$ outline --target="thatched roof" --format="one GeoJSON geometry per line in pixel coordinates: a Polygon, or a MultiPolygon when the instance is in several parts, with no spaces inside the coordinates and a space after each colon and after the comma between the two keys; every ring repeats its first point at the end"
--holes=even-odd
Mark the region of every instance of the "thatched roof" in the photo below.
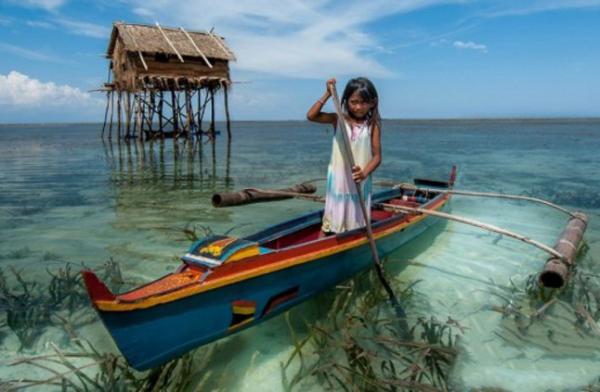
{"type": "Polygon", "coordinates": [[[173,55],[177,55],[193,57],[201,57],[198,49],[208,58],[223,60],[235,60],[235,56],[225,43],[223,38],[211,32],[186,31],[181,28],[175,28],[136,24],[114,23],[107,54],[108,57],[112,57],[117,37],[121,39],[126,51],[154,54],[159,53],[173,55]]]}

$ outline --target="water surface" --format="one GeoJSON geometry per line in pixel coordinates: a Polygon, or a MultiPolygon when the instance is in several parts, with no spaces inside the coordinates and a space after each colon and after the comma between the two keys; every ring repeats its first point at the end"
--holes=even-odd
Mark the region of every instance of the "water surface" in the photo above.
{"type": "MultiPolygon", "coordinates": [[[[327,127],[303,122],[238,122],[233,125],[234,140],[229,151],[224,136],[219,139],[214,157],[210,145],[190,147],[168,140],[147,145],[104,143],[99,139],[100,125],[0,125],[0,267],[10,285],[19,285],[12,269],[29,281],[48,286],[51,273],[71,263],[74,271],[82,267],[100,268],[110,259],[118,263],[128,284],[151,281],[176,268],[190,241],[184,230],[201,235],[210,231],[244,236],[282,220],[317,208],[312,202],[295,200],[226,209],[212,209],[209,198],[214,192],[249,187],[281,187],[325,176],[333,133],[327,127]]],[[[412,316],[423,315],[457,319],[465,328],[453,377],[457,390],[491,385],[512,390],[559,390],[584,386],[600,377],[600,338],[575,329],[573,304],[561,303],[524,337],[514,333],[514,328],[501,313],[494,311],[515,286],[523,288],[528,276],[540,272],[547,255],[531,246],[450,221],[434,235],[428,235],[390,257],[390,273],[403,282],[421,280],[415,287],[420,300],[407,310],[412,316]],[[548,330],[558,331],[558,338],[549,338],[548,330]]],[[[589,249],[579,264],[591,277],[590,286],[598,287],[600,271],[600,196],[600,158],[600,120],[537,120],[385,121],[382,134],[383,162],[374,179],[405,181],[418,176],[445,180],[453,164],[460,168],[456,188],[533,195],[588,214],[592,220],[585,236],[589,249]]],[[[292,349],[289,329],[283,315],[200,350],[216,350],[208,367],[223,389],[251,389],[259,383],[264,390],[281,390],[280,363],[286,361],[292,349]],[[233,371],[238,377],[224,377],[233,371]]],[[[452,200],[452,213],[498,225],[553,246],[566,222],[566,216],[554,210],[527,203],[457,197],[452,200]]],[[[73,343],[52,316],[26,346],[8,325],[4,308],[0,314],[1,379],[44,373],[39,369],[5,366],[17,358],[51,352],[48,341],[67,351],[73,343]]],[[[90,307],[76,308],[78,316],[92,321],[76,323],[77,333],[104,351],[119,352],[90,307]]],[[[319,320],[322,295],[291,312],[293,317],[311,322],[319,320]]],[[[307,380],[303,389],[320,389],[317,383],[307,380]]]]}

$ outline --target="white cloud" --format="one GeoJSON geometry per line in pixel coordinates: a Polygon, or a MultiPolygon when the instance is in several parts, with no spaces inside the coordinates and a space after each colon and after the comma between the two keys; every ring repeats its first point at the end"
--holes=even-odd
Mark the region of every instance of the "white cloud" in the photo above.
{"type": "Polygon", "coordinates": [[[110,27],[103,25],[99,25],[91,23],[62,18],[57,18],[52,21],[51,20],[45,21],[36,20],[34,21],[31,20],[26,22],[28,26],[36,28],[51,29],[57,29],[59,26],[65,28],[70,33],[94,38],[107,39],[110,37],[110,27]]]}
{"type": "Polygon", "coordinates": [[[110,37],[110,28],[104,25],[99,25],[91,23],[84,22],[66,19],[61,18],[56,20],[56,23],[68,29],[71,33],[90,37],[94,38],[107,39],[110,37]]]}
{"type": "Polygon", "coordinates": [[[51,11],[55,10],[60,7],[68,1],[66,0],[11,0],[11,2],[28,7],[41,8],[51,11]]]}
{"type": "Polygon", "coordinates": [[[147,9],[142,7],[137,7],[139,8],[135,8],[132,10],[135,14],[145,18],[154,18],[155,16],[152,11],[148,10],[147,9]]]}
{"type": "Polygon", "coordinates": [[[57,85],[52,82],[42,82],[16,71],[12,71],[6,75],[0,74],[0,105],[14,107],[28,107],[51,106],[56,107],[66,105],[73,105],[77,107],[98,105],[100,101],[92,97],[87,92],[83,92],[79,89],[66,85],[57,85]]]}
{"type": "Polygon", "coordinates": [[[50,29],[54,29],[57,27],[52,24],[47,22],[41,21],[34,21],[30,20],[26,22],[27,26],[37,28],[50,29]]]}
{"type": "Polygon", "coordinates": [[[7,26],[11,24],[12,22],[11,20],[0,15],[0,26],[7,26]]]}
{"type": "Polygon", "coordinates": [[[39,51],[33,50],[10,44],[0,42],[0,52],[7,52],[25,58],[32,60],[38,61],[53,62],[64,62],[63,60],[53,56],[41,53],[39,51]]]}
{"type": "Polygon", "coordinates": [[[474,42],[470,41],[468,42],[458,41],[454,41],[453,44],[454,47],[460,49],[464,49],[480,51],[484,53],[487,53],[487,46],[483,44],[478,44],[474,42]]]}
{"type": "Polygon", "coordinates": [[[514,2],[510,2],[502,1],[493,3],[489,9],[483,13],[483,16],[488,17],[496,17],[512,15],[526,15],[543,12],[554,11],[564,9],[568,9],[589,8],[600,7],[600,0],[532,0],[534,1],[514,2]]]}
{"type": "Polygon", "coordinates": [[[195,0],[184,2],[173,0],[129,0],[135,13],[152,21],[156,19],[166,25],[181,25],[191,29],[206,29],[215,26],[216,32],[224,35],[240,61],[234,66],[241,70],[266,73],[298,78],[324,78],[335,75],[348,75],[389,76],[395,74],[382,65],[374,55],[382,52],[381,44],[366,31],[366,27],[381,18],[395,14],[405,13],[438,4],[461,2],[461,0],[371,0],[367,2],[360,0],[335,1],[331,0],[282,0],[274,2],[267,0],[224,0],[217,2],[206,0],[195,0]],[[176,8],[180,11],[175,13],[169,11],[176,8]]]}

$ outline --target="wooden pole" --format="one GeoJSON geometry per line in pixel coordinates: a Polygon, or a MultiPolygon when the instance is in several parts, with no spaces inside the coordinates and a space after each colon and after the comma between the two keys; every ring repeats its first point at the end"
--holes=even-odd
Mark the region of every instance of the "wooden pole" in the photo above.
{"type": "Polygon", "coordinates": [[[176,94],[174,90],[171,90],[172,115],[173,125],[173,138],[176,139],[178,135],[179,130],[178,113],[178,103],[176,99],[176,94]]]}
{"type": "Polygon", "coordinates": [[[137,109],[138,123],[138,129],[140,138],[141,138],[144,130],[145,112],[144,108],[146,107],[142,106],[142,101],[145,101],[146,97],[145,96],[145,92],[140,92],[138,96],[137,106],[138,110],[137,109]]]}
{"type": "Polygon", "coordinates": [[[201,96],[202,88],[197,89],[197,124],[198,126],[197,133],[199,136],[200,143],[202,143],[203,133],[202,125],[203,117],[202,105],[201,96]]]}
{"type": "MultiPolygon", "coordinates": [[[[151,102],[150,104],[144,99],[142,102],[142,106],[144,123],[148,122],[149,126],[148,129],[150,133],[152,132],[151,123],[151,118],[149,122],[147,117],[153,114],[151,111],[154,105],[152,93],[151,93],[149,98],[151,102]]],[[[146,139],[146,135],[144,133],[142,128],[142,132],[140,132],[140,141],[143,141],[142,142],[146,139]]],[[[145,155],[145,150],[144,152],[144,157],[145,155]]]]}
{"type": "Polygon", "coordinates": [[[110,92],[110,96],[109,100],[110,104],[110,116],[109,131],[108,140],[112,140],[113,121],[114,113],[114,98],[115,100],[114,94],[114,90],[110,92]]]}
{"type": "Polygon", "coordinates": [[[101,139],[105,139],[104,138],[105,129],[107,124],[107,119],[109,108],[109,101],[110,95],[110,91],[111,90],[107,91],[106,106],[104,118],[103,125],[101,133],[101,139]]]}
{"type": "Polygon", "coordinates": [[[134,138],[137,134],[137,130],[139,126],[139,110],[138,103],[141,97],[140,97],[138,93],[132,93],[131,109],[132,123],[132,127],[131,136],[129,137],[134,138]]]}
{"type": "Polygon", "coordinates": [[[120,141],[122,133],[122,131],[121,133],[122,125],[122,110],[121,106],[122,102],[122,93],[120,90],[118,94],[117,106],[117,110],[118,130],[118,136],[120,141]]]}
{"type": "Polygon", "coordinates": [[[126,133],[125,138],[128,139],[130,138],[131,115],[132,109],[131,94],[130,92],[126,92],[125,98],[125,110],[126,120],[125,118],[126,124],[126,133]]]}
{"type": "Polygon", "coordinates": [[[210,90],[211,110],[211,122],[210,129],[211,127],[212,147],[213,172],[213,175],[216,170],[216,140],[215,117],[215,109],[214,94],[214,90],[211,86],[210,90]]]}
{"type": "Polygon", "coordinates": [[[224,100],[225,113],[226,117],[226,122],[228,141],[228,145],[231,141],[232,136],[231,133],[231,127],[229,110],[228,103],[228,86],[225,82],[221,85],[223,86],[224,100]]]}
{"type": "Polygon", "coordinates": [[[240,191],[216,193],[211,197],[212,205],[216,208],[241,205],[258,202],[288,199],[293,197],[306,196],[318,201],[323,201],[323,196],[304,195],[317,192],[315,184],[301,183],[288,188],[275,190],[269,190],[254,188],[246,188],[240,191]]]}
{"type": "Polygon", "coordinates": [[[185,93],[185,97],[186,115],[187,139],[190,139],[192,134],[193,126],[193,112],[191,106],[191,99],[190,90],[186,88],[185,93]]]}
{"type": "Polygon", "coordinates": [[[212,138],[212,143],[214,144],[216,140],[215,118],[215,106],[214,93],[214,89],[212,86],[210,89],[210,94],[211,114],[211,123],[210,127],[212,138]]]}
{"type": "MultiPolygon", "coordinates": [[[[371,225],[370,217],[366,209],[364,198],[361,185],[353,181],[356,191],[362,214],[365,221],[366,232],[370,246],[374,264],[379,280],[387,293],[396,311],[397,315],[400,320],[402,332],[405,336],[409,335],[408,324],[406,320],[406,314],[385,277],[383,267],[380,261],[371,225]]],[[[342,136],[342,144],[341,149],[345,159],[348,173],[351,178],[351,173],[352,169],[355,165],[347,130],[343,112],[341,106],[335,85],[329,86],[338,118],[338,131],[342,136]]]]}
{"type": "Polygon", "coordinates": [[[230,185],[231,181],[230,173],[231,153],[231,139],[228,139],[226,155],[226,161],[225,182],[225,186],[227,187],[230,185]]]}
{"type": "Polygon", "coordinates": [[[159,93],[158,116],[159,123],[158,126],[159,126],[159,130],[161,133],[161,138],[164,138],[163,127],[163,110],[164,98],[163,93],[161,90],[159,93]]]}
{"type": "Polygon", "coordinates": [[[149,114],[148,123],[148,128],[151,133],[153,132],[153,120],[155,112],[156,106],[156,99],[155,92],[153,91],[151,92],[150,93],[150,105],[148,109],[150,116],[149,114]]]}

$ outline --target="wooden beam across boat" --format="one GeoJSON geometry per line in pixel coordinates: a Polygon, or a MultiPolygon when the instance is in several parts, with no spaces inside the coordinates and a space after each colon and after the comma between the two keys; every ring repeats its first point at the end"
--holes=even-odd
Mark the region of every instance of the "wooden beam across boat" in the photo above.
{"type": "Polygon", "coordinates": [[[307,196],[311,198],[322,199],[320,196],[309,196],[317,191],[316,185],[309,183],[301,183],[288,188],[275,190],[252,188],[247,188],[239,191],[231,192],[215,193],[211,199],[213,207],[224,207],[241,205],[253,203],[279,200],[302,196],[307,196]]]}

